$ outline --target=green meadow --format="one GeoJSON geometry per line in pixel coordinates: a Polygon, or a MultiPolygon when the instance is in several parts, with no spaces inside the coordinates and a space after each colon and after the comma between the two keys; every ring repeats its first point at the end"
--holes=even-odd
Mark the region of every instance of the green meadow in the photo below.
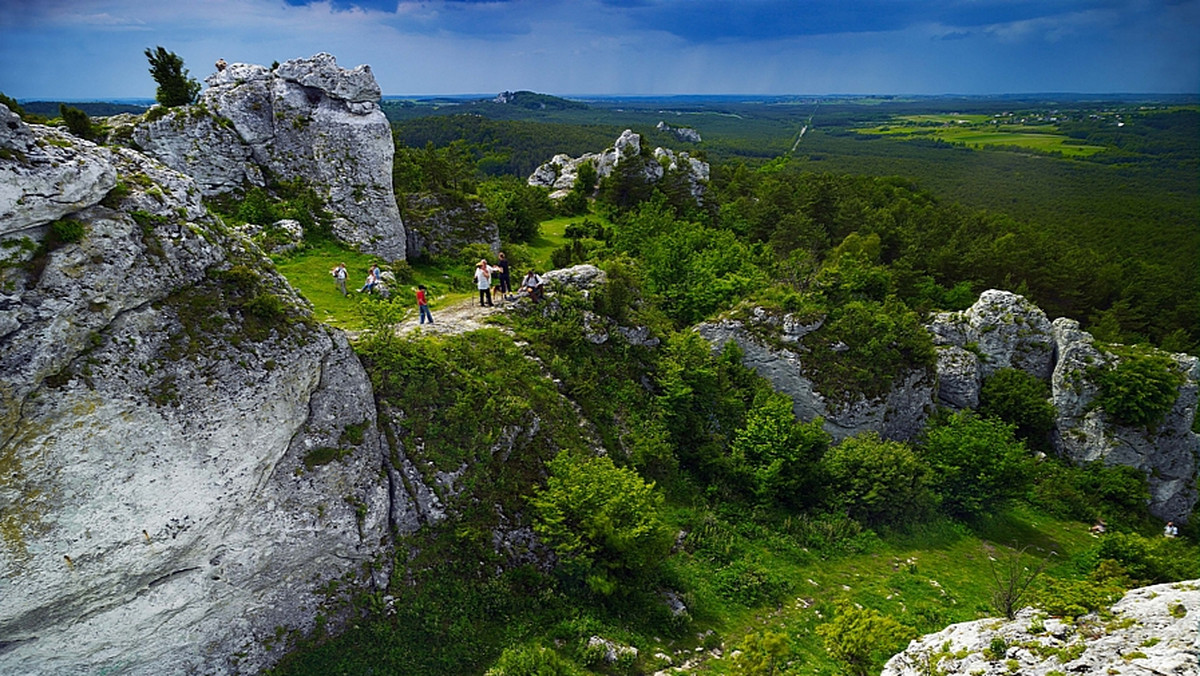
{"type": "Polygon", "coordinates": [[[866,129],[856,129],[860,134],[883,135],[899,139],[910,138],[929,138],[944,142],[979,149],[987,146],[1026,149],[1044,153],[1060,153],[1066,157],[1087,157],[1106,150],[1103,146],[1085,145],[1056,132],[1052,126],[998,125],[987,122],[990,118],[985,115],[915,115],[899,118],[910,124],[898,125],[882,125],[866,129]]]}

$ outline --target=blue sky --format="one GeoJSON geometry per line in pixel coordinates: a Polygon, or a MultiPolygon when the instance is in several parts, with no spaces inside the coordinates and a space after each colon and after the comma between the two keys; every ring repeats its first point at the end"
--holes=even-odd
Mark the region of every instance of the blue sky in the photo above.
{"type": "Polygon", "coordinates": [[[153,98],[154,88],[143,51],[159,44],[183,57],[191,75],[203,81],[218,60],[264,64],[329,51],[344,68],[369,63],[385,94],[484,94],[523,89],[562,95],[801,94],[1200,93],[1200,0],[145,0],[0,0],[0,91],[19,99],[153,98]]]}

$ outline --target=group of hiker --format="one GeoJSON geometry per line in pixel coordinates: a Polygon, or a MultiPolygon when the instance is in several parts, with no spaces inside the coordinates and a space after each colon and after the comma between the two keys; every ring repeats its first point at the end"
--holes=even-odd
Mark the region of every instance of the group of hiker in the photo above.
{"type": "MultiPolygon", "coordinates": [[[[492,290],[494,286],[504,300],[511,300],[512,290],[510,276],[510,264],[503,252],[499,252],[497,265],[491,266],[485,258],[480,260],[476,265],[474,276],[476,287],[479,292],[479,306],[493,306],[493,297],[492,290]]],[[[544,283],[541,278],[534,270],[530,269],[522,281],[519,290],[525,291],[534,302],[540,301],[543,295],[544,283]]]]}
{"type": "MultiPolygon", "coordinates": [[[[474,278],[479,295],[479,306],[493,307],[493,286],[504,300],[514,300],[514,294],[510,279],[510,264],[504,252],[499,252],[497,265],[490,265],[485,257],[475,265],[474,278]]],[[[544,280],[531,268],[521,281],[518,291],[524,291],[532,301],[537,302],[542,299],[544,292],[544,280]]],[[[419,324],[434,323],[429,308],[425,285],[418,285],[415,291],[420,318],[419,324]]],[[[373,293],[382,281],[382,273],[378,265],[372,265],[363,286],[359,289],[359,293],[373,293]]],[[[343,296],[349,295],[346,285],[348,273],[345,263],[341,263],[330,271],[338,289],[343,296]]]]}

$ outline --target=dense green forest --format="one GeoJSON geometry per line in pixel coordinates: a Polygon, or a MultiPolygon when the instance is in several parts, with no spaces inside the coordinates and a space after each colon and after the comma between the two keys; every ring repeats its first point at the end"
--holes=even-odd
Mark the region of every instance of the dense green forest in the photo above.
{"type": "MultiPolygon", "coordinates": [[[[1195,352],[1197,318],[1195,177],[1186,177],[1187,155],[1147,139],[1135,162],[1083,161],[1030,152],[864,137],[846,127],[786,133],[787,126],[813,114],[810,105],[793,117],[773,112],[752,138],[723,136],[691,121],[707,139],[698,146],[714,163],[708,194],[697,204],[672,172],[655,187],[641,182],[640,159],[605,179],[583,171],[571,195],[556,205],[523,182],[523,163],[602,149],[623,125],[597,124],[595,108],[535,112],[539,119],[490,119],[481,115],[433,115],[397,122],[396,188],[401,194],[431,192],[482,200],[498,218],[506,250],[535,245],[543,219],[567,214],[566,242],[550,256],[555,268],[589,261],[605,270],[608,281],[587,293],[559,287],[551,303],[519,303],[494,329],[448,338],[399,338],[393,329],[408,301],[362,301],[372,319],[357,345],[384,409],[405,411],[397,440],[425,474],[465,471],[445,499],[451,518],[401,540],[388,590],[353,598],[357,621],[343,634],[302,639],[274,673],[553,674],[642,674],[672,665],[710,674],[868,674],[914,635],[1031,604],[1059,617],[1100,609],[1130,586],[1200,576],[1195,517],[1182,538],[1161,538],[1161,524],[1147,514],[1146,477],[1132,468],[1071,465],[1042,455],[1054,414],[1045,383],[1007,369],[984,382],[978,411],[937,412],[923,435],[904,443],[865,433],[834,445],[819,423],[794,420],[791,402],[747,367],[735,345],[716,352],[691,327],[715,316],[746,318],[754,307],[824,320],[802,343],[807,371],[833,403],[878,395],[908,369],[932,364],[934,347],[921,322],[935,309],[963,309],[989,286],[1020,291],[1054,313],[1078,316],[1104,340],[1151,341],[1195,352]],[[646,327],[658,345],[594,339],[597,324],[646,327]],[[1111,532],[1096,539],[1086,529],[1101,518],[1111,532]],[[1004,593],[1033,570],[1028,591],[1004,593]],[[564,115],[591,116],[587,125],[572,125],[564,115]]],[[[1175,376],[1165,361],[1148,359],[1106,381],[1113,409],[1137,424],[1153,424],[1175,376]]],[[[477,247],[454,260],[411,260],[416,279],[479,259],[477,247]]],[[[1127,154],[1137,143],[1112,140],[1113,148],[1127,154]]],[[[1185,113],[1159,129],[1191,124],[1185,113]]],[[[880,119],[848,105],[847,116],[880,119]]]]}

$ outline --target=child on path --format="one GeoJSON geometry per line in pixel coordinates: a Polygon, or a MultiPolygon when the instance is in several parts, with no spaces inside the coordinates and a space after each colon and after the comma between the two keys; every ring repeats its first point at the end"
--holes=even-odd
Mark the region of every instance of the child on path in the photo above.
{"type": "Polygon", "coordinates": [[[434,323],[429,309],[426,294],[426,289],[424,285],[418,285],[416,292],[416,296],[420,317],[419,324],[423,325],[427,319],[430,324],[434,323]]]}

